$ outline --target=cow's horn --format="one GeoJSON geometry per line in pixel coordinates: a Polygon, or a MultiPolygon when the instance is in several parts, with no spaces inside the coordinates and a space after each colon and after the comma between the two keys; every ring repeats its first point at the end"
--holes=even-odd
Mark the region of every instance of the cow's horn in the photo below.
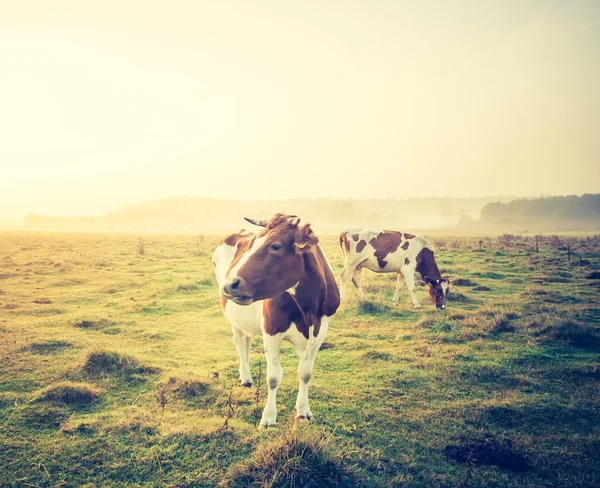
{"type": "Polygon", "coordinates": [[[245,220],[254,225],[260,226],[262,227],[266,227],[268,222],[267,220],[257,220],[245,217],[244,218],[245,220]]]}

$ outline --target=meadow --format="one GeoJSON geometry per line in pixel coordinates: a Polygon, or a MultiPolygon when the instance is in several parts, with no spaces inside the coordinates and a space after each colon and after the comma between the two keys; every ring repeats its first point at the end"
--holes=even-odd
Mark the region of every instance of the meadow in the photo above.
{"type": "MultiPolygon", "coordinates": [[[[284,378],[278,394],[278,428],[257,430],[266,395],[264,354],[258,336],[252,346],[251,363],[255,386],[245,389],[238,384],[238,360],[227,322],[222,314],[209,256],[221,237],[167,236],[147,235],[142,243],[132,235],[29,233],[0,233],[0,486],[187,486],[191,487],[238,486],[583,487],[600,486],[600,241],[597,237],[543,238],[536,254],[533,236],[469,237],[432,237],[439,266],[453,281],[446,311],[436,311],[422,286],[416,291],[423,308],[415,311],[405,289],[398,307],[392,305],[395,276],[362,272],[367,301],[360,303],[353,289],[332,322],[324,346],[317,357],[309,392],[314,421],[294,422],[297,387],[297,357],[289,345],[283,347],[284,378]],[[567,246],[575,251],[569,263],[567,246]]],[[[320,236],[324,251],[339,277],[343,262],[337,236],[320,236]]]]}

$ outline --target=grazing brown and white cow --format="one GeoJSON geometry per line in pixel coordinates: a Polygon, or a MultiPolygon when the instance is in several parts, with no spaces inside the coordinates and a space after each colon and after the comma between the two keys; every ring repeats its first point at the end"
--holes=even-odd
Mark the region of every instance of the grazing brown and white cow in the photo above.
{"type": "Polygon", "coordinates": [[[308,398],[308,386],[316,355],[326,335],[331,317],[335,314],[340,302],[339,291],[332,269],[320,248],[317,238],[308,224],[300,225],[300,218],[290,215],[276,214],[270,221],[245,220],[265,228],[257,233],[241,233],[230,235],[220,244],[213,254],[212,261],[220,290],[222,309],[233,329],[233,340],[240,358],[239,374],[242,385],[251,387],[252,381],[248,359],[252,338],[258,334],[262,334],[267,364],[268,398],[259,426],[268,427],[276,424],[276,393],[284,374],[280,362],[280,346],[283,340],[290,341],[300,358],[298,369],[299,387],[296,405],[297,418],[312,418],[308,398]]]}
{"type": "Polygon", "coordinates": [[[393,299],[394,304],[398,303],[399,294],[405,283],[411,296],[412,302],[415,308],[421,307],[417,299],[415,291],[415,276],[427,284],[430,297],[438,309],[446,309],[446,297],[449,291],[449,280],[442,277],[435,261],[433,247],[425,238],[411,234],[394,231],[374,231],[366,229],[356,229],[343,232],[340,236],[340,245],[345,256],[344,268],[341,274],[341,294],[343,299],[346,292],[348,282],[352,281],[361,299],[365,300],[365,295],[360,285],[361,270],[365,268],[378,273],[398,273],[396,289],[393,299]]]}

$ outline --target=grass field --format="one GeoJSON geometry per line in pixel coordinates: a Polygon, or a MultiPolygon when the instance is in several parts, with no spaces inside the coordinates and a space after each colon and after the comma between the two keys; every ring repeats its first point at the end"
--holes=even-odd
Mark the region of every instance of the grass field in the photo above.
{"type": "MultiPolygon", "coordinates": [[[[424,308],[413,311],[406,289],[397,308],[392,305],[395,276],[362,272],[368,302],[359,303],[353,289],[332,322],[325,346],[318,354],[309,393],[314,422],[294,424],[298,361],[289,344],[283,350],[284,379],[278,395],[279,427],[261,431],[257,427],[266,396],[264,358],[260,338],[255,338],[250,361],[256,386],[247,389],[238,385],[238,358],[221,308],[209,258],[219,239],[207,236],[201,244],[192,236],[146,236],[143,256],[135,236],[0,233],[0,486],[218,486],[289,486],[295,474],[297,487],[309,486],[311,476],[319,480],[314,486],[514,486],[600,486],[600,246],[597,239],[578,238],[577,255],[567,264],[566,251],[545,241],[536,256],[532,238],[507,240],[445,237],[436,248],[441,271],[453,280],[447,311],[436,311],[421,287],[417,293],[424,308]]],[[[321,238],[325,253],[339,275],[343,261],[335,235],[321,238]]]]}

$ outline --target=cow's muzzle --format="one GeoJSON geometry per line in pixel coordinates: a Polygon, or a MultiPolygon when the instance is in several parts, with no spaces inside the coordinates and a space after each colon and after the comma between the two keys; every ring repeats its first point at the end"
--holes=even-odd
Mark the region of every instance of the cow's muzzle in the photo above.
{"type": "Polygon", "coordinates": [[[248,305],[252,303],[255,299],[245,290],[245,286],[244,280],[236,276],[229,279],[224,285],[222,289],[222,293],[225,298],[234,302],[239,305],[248,305]]]}

